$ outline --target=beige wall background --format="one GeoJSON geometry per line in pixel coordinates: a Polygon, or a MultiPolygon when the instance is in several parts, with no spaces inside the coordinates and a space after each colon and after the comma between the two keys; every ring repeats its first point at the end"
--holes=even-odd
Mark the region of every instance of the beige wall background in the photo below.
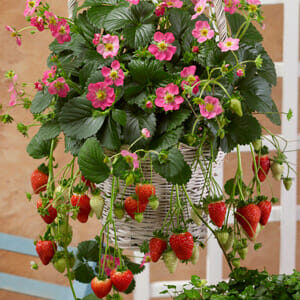
{"type": "MultiPolygon", "coordinates": [[[[34,168],[39,165],[39,161],[32,160],[26,153],[26,146],[29,140],[18,133],[15,127],[18,122],[30,123],[30,113],[25,115],[22,109],[17,108],[14,112],[16,123],[9,125],[0,125],[0,231],[7,233],[35,239],[43,232],[45,225],[41,218],[37,215],[35,205],[36,200],[34,197],[31,203],[26,200],[25,193],[31,191],[30,176],[34,168]]],[[[19,76],[20,81],[33,82],[40,78],[46,67],[46,59],[49,53],[47,46],[51,40],[50,33],[39,33],[33,36],[28,33],[24,34],[22,47],[17,47],[14,40],[4,29],[4,25],[11,25],[20,28],[26,26],[23,14],[24,0],[1,0],[0,23],[0,102],[5,108],[8,102],[8,84],[4,77],[5,72],[10,69],[14,69],[19,76]]],[[[258,241],[263,243],[263,247],[257,252],[251,250],[243,265],[249,268],[267,269],[271,273],[279,273],[280,225],[277,221],[268,225],[260,234],[258,241]]],[[[59,284],[67,285],[64,276],[57,273],[51,265],[47,267],[41,266],[38,271],[31,271],[29,262],[34,259],[28,256],[15,254],[0,250],[0,271],[59,284]]],[[[264,7],[266,29],[262,33],[265,38],[264,44],[274,61],[282,61],[283,17],[282,5],[272,5],[264,7]]],[[[206,250],[202,250],[200,261],[196,266],[179,265],[177,274],[169,275],[162,263],[151,264],[151,281],[174,280],[180,280],[189,279],[193,273],[205,278],[206,260],[206,250]]],[[[96,219],[90,219],[88,223],[84,224],[73,222],[74,238],[72,245],[77,245],[80,241],[92,238],[98,233],[100,225],[96,219]]],[[[236,162],[234,154],[228,154],[225,160],[225,181],[233,175],[236,162]]],[[[54,12],[59,15],[67,15],[66,1],[48,0],[54,12]]],[[[27,300],[36,298],[0,290],[0,299],[27,300]]],[[[278,79],[278,84],[273,91],[274,98],[280,109],[282,97],[282,80],[278,79]]],[[[265,193],[270,194],[270,186],[276,195],[280,196],[280,186],[270,178],[270,185],[264,184],[265,193]]],[[[246,177],[250,178],[251,173],[250,156],[246,153],[242,156],[246,177]]],[[[56,152],[56,160],[61,163],[68,161],[70,157],[64,153],[61,146],[56,152]]],[[[266,126],[276,133],[281,133],[280,129],[263,120],[266,126]]],[[[297,246],[297,269],[300,270],[300,244],[297,246]]],[[[229,271],[224,261],[224,278],[228,276],[229,271]]],[[[300,239],[300,221],[298,227],[298,243],[300,239]]],[[[29,136],[33,136],[36,132],[33,128],[29,136]]],[[[281,199],[281,201],[288,201],[288,199],[281,199]]],[[[126,300],[132,299],[129,295],[126,300]]]]}

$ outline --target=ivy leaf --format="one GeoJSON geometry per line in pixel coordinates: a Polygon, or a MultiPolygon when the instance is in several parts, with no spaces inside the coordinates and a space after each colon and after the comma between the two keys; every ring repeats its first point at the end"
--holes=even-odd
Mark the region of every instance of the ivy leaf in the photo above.
{"type": "Polygon", "coordinates": [[[93,279],[95,275],[93,270],[91,266],[90,266],[86,263],[81,262],[77,262],[73,269],[75,274],[75,279],[80,282],[85,283],[90,283],[92,279],[93,279]]]}
{"type": "Polygon", "coordinates": [[[80,140],[95,135],[102,126],[105,119],[104,115],[93,117],[93,112],[94,110],[90,101],[86,100],[85,97],[77,97],[79,98],[74,98],[64,105],[59,115],[59,120],[61,128],[67,136],[80,140]]]}
{"type": "Polygon", "coordinates": [[[42,159],[40,158],[48,157],[50,153],[51,144],[51,140],[48,140],[42,139],[37,135],[35,135],[32,139],[27,146],[26,150],[29,155],[33,158],[36,159],[42,159]]]}
{"type": "Polygon", "coordinates": [[[97,262],[99,258],[99,248],[98,243],[94,240],[88,240],[90,241],[85,241],[78,244],[77,251],[77,258],[82,261],[87,260],[89,261],[93,261],[97,262]]]}
{"type": "Polygon", "coordinates": [[[97,183],[97,184],[102,182],[108,178],[110,174],[110,170],[108,166],[104,162],[104,154],[102,149],[99,143],[96,138],[89,138],[80,149],[78,157],[78,161],[79,167],[85,178],[86,178],[92,182],[97,183]]]}
{"type": "Polygon", "coordinates": [[[181,184],[179,185],[185,184],[190,180],[192,173],[191,169],[188,164],[184,160],[184,158],[181,152],[177,148],[173,148],[168,152],[168,157],[166,162],[160,162],[160,161],[157,155],[153,156],[153,166],[155,171],[163,177],[170,183],[175,184],[181,184]]]}
{"type": "Polygon", "coordinates": [[[136,25],[134,24],[130,24],[123,31],[125,39],[130,47],[135,48],[143,47],[149,43],[154,35],[155,29],[153,24],[140,24],[136,25]]]}
{"type": "Polygon", "coordinates": [[[118,109],[114,109],[112,112],[112,116],[113,120],[123,126],[125,126],[127,121],[127,116],[125,111],[118,109]]]}
{"type": "Polygon", "coordinates": [[[41,113],[50,105],[53,98],[53,95],[49,94],[46,88],[42,91],[38,91],[33,100],[31,106],[30,110],[32,114],[37,114],[41,113]]]}
{"type": "Polygon", "coordinates": [[[41,126],[37,134],[38,138],[39,138],[42,140],[48,140],[52,139],[56,137],[60,134],[60,128],[59,124],[57,120],[51,120],[41,126]]]}
{"type": "Polygon", "coordinates": [[[172,131],[169,131],[162,135],[161,137],[157,138],[153,141],[152,148],[159,152],[159,151],[164,150],[166,150],[172,147],[177,144],[183,132],[183,127],[180,127],[172,131]]]}
{"type": "Polygon", "coordinates": [[[115,121],[110,118],[106,120],[105,124],[101,130],[98,136],[99,139],[102,145],[106,148],[110,150],[117,150],[121,147],[121,143],[119,135],[115,121]]]}
{"type": "Polygon", "coordinates": [[[84,140],[79,140],[73,139],[67,136],[65,136],[65,151],[66,153],[69,152],[74,156],[77,156],[79,152],[79,151],[82,146],[84,142],[84,140]]]}

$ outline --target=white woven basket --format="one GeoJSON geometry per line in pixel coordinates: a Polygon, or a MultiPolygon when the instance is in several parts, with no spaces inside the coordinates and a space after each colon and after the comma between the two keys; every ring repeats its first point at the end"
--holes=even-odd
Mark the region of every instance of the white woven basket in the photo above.
{"type": "MultiPolygon", "coordinates": [[[[131,219],[128,221],[116,219],[118,245],[124,249],[130,249],[134,250],[146,240],[151,240],[153,231],[161,228],[164,219],[170,207],[170,195],[172,187],[167,181],[158,174],[153,171],[152,178],[152,182],[155,186],[156,190],[156,194],[160,202],[159,209],[155,211],[148,206],[144,214],[144,219],[141,224],[131,219]]],[[[202,192],[204,197],[207,195],[207,187],[204,186],[204,178],[205,174],[202,173],[200,167],[193,168],[192,176],[187,185],[187,191],[193,203],[198,203],[202,192]]],[[[213,0],[215,11],[219,36],[219,40],[224,41],[227,36],[227,27],[225,14],[222,0],[213,0]]],[[[192,166],[195,159],[196,153],[195,148],[181,145],[180,149],[184,156],[186,162],[192,166]]],[[[206,228],[204,225],[200,226],[193,224],[189,224],[189,231],[200,240],[204,240],[206,236],[206,228]]],[[[217,176],[219,171],[223,166],[224,156],[224,152],[219,152],[216,160],[213,164],[213,175],[217,176]]],[[[98,186],[105,192],[107,196],[110,196],[111,190],[112,179],[111,177],[98,186]]],[[[150,180],[150,162],[144,162],[141,167],[146,180],[150,180]]],[[[68,0],[69,17],[72,17],[74,7],[77,2],[76,0],[68,0]]],[[[130,187],[126,189],[125,197],[129,196],[135,193],[135,187],[130,187]]],[[[190,206],[186,205],[183,218],[188,219],[190,216],[190,206]]],[[[103,214],[105,220],[108,214],[109,208],[106,204],[103,214]]],[[[110,228],[110,237],[112,242],[114,242],[113,228],[110,228]]],[[[209,149],[203,153],[204,157],[210,157],[209,149]]],[[[124,187],[124,183],[120,182],[120,192],[124,187]]],[[[204,159],[202,163],[207,166],[208,160],[204,159]]],[[[116,199],[120,200],[121,195],[119,193],[116,199]]],[[[108,198],[106,202],[109,203],[108,198]]]]}

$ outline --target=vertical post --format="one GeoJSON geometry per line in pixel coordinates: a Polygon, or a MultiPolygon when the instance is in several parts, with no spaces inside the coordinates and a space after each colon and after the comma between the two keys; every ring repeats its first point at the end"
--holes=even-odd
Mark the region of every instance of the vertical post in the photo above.
{"type": "MultiPolygon", "coordinates": [[[[283,94],[283,102],[282,109],[285,113],[291,108],[294,115],[290,122],[284,116],[282,119],[282,136],[289,141],[297,140],[298,122],[298,60],[299,48],[298,44],[299,30],[299,1],[295,1],[284,1],[284,51],[283,55],[284,59],[283,94]]],[[[296,214],[297,198],[296,183],[295,181],[289,193],[285,190],[282,184],[281,189],[281,205],[282,209],[280,255],[280,273],[291,273],[295,267],[296,259],[296,227],[297,223],[296,214]]],[[[290,163],[297,165],[297,151],[287,152],[287,157],[290,163]]]]}
{"type": "MultiPolygon", "coordinates": [[[[218,243],[214,236],[211,236],[207,244],[206,276],[207,280],[209,284],[215,284],[222,280],[223,265],[223,259],[222,261],[223,256],[222,252],[218,243]]],[[[219,173],[216,178],[217,183],[222,187],[223,185],[223,165],[222,168],[218,171],[219,173]]]]}
{"type": "MultiPolygon", "coordinates": [[[[136,287],[134,291],[134,300],[142,300],[140,299],[146,300],[150,300],[151,296],[150,291],[150,268],[149,264],[145,264],[145,270],[141,273],[135,276],[136,283],[136,287]]],[[[137,257],[141,257],[144,255],[138,251],[134,251],[134,256],[137,257]]],[[[140,258],[135,258],[135,262],[138,263],[142,262],[140,258]]]]}

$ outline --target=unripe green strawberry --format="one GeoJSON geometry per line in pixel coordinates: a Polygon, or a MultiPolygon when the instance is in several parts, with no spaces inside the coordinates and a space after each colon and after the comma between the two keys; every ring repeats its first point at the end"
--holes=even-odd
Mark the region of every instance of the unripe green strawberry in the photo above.
{"type": "Polygon", "coordinates": [[[170,273],[173,274],[176,270],[178,262],[178,259],[175,253],[171,250],[169,251],[165,251],[163,254],[163,260],[165,264],[165,265],[170,273]]]}
{"type": "Polygon", "coordinates": [[[197,207],[193,208],[192,207],[190,214],[192,219],[196,225],[200,226],[202,225],[202,221],[201,220],[198,216],[198,215],[202,216],[202,209],[200,208],[195,208],[197,207]]]}
{"type": "Polygon", "coordinates": [[[194,244],[194,246],[191,258],[190,259],[193,265],[194,263],[194,265],[197,264],[198,261],[200,256],[199,247],[197,244],[194,244]]]}
{"type": "Polygon", "coordinates": [[[137,222],[140,223],[143,221],[143,213],[135,213],[135,216],[134,217],[137,222]]]}
{"type": "Polygon", "coordinates": [[[288,177],[287,177],[283,179],[283,182],[286,190],[289,191],[291,187],[293,182],[292,178],[288,177]]]}
{"type": "Polygon", "coordinates": [[[75,255],[74,257],[73,253],[69,253],[68,260],[70,269],[71,268],[72,269],[74,267],[75,263],[75,255]]]}
{"type": "Polygon", "coordinates": [[[94,212],[97,218],[97,219],[101,219],[105,202],[103,197],[100,195],[93,195],[90,200],[90,204],[92,212],[94,212]]]}
{"type": "Polygon", "coordinates": [[[243,261],[245,259],[248,253],[248,247],[243,247],[245,248],[239,248],[238,251],[240,257],[243,261]]]}
{"type": "Polygon", "coordinates": [[[258,139],[253,142],[252,143],[255,150],[256,151],[258,152],[261,148],[262,147],[262,143],[261,139],[258,139]]]}
{"type": "Polygon", "coordinates": [[[284,166],[281,164],[277,162],[273,162],[271,166],[271,169],[273,177],[277,180],[280,181],[284,170],[284,166]]]}
{"type": "Polygon", "coordinates": [[[223,246],[224,250],[227,251],[232,248],[234,240],[234,233],[232,229],[229,233],[229,235],[227,241],[223,246]]]}
{"type": "Polygon", "coordinates": [[[54,266],[57,271],[61,273],[64,273],[66,267],[66,263],[65,258],[61,257],[63,258],[60,258],[53,263],[54,266]]]}
{"type": "Polygon", "coordinates": [[[244,116],[243,115],[243,113],[241,104],[240,100],[236,99],[231,99],[230,102],[230,107],[232,111],[233,112],[239,116],[240,117],[244,116]]]}
{"type": "Polygon", "coordinates": [[[233,266],[237,268],[241,267],[240,266],[240,258],[233,258],[232,261],[231,260],[233,266]]]}
{"type": "Polygon", "coordinates": [[[133,184],[134,184],[135,179],[133,174],[129,174],[126,178],[126,180],[125,181],[127,186],[129,186],[133,184]]]}
{"type": "Polygon", "coordinates": [[[66,247],[70,244],[72,240],[73,232],[71,225],[66,223],[58,223],[60,224],[52,227],[51,226],[51,230],[52,234],[56,236],[59,246],[66,247]]]}
{"type": "Polygon", "coordinates": [[[117,219],[122,219],[124,217],[125,211],[123,205],[118,203],[119,204],[115,204],[114,209],[114,214],[117,219]]]}
{"type": "Polygon", "coordinates": [[[159,206],[159,201],[156,199],[152,199],[154,200],[150,200],[149,205],[153,210],[156,210],[159,206]]]}
{"type": "Polygon", "coordinates": [[[217,230],[216,235],[221,245],[224,247],[224,246],[227,242],[229,237],[229,233],[226,231],[218,231],[217,230]]]}

